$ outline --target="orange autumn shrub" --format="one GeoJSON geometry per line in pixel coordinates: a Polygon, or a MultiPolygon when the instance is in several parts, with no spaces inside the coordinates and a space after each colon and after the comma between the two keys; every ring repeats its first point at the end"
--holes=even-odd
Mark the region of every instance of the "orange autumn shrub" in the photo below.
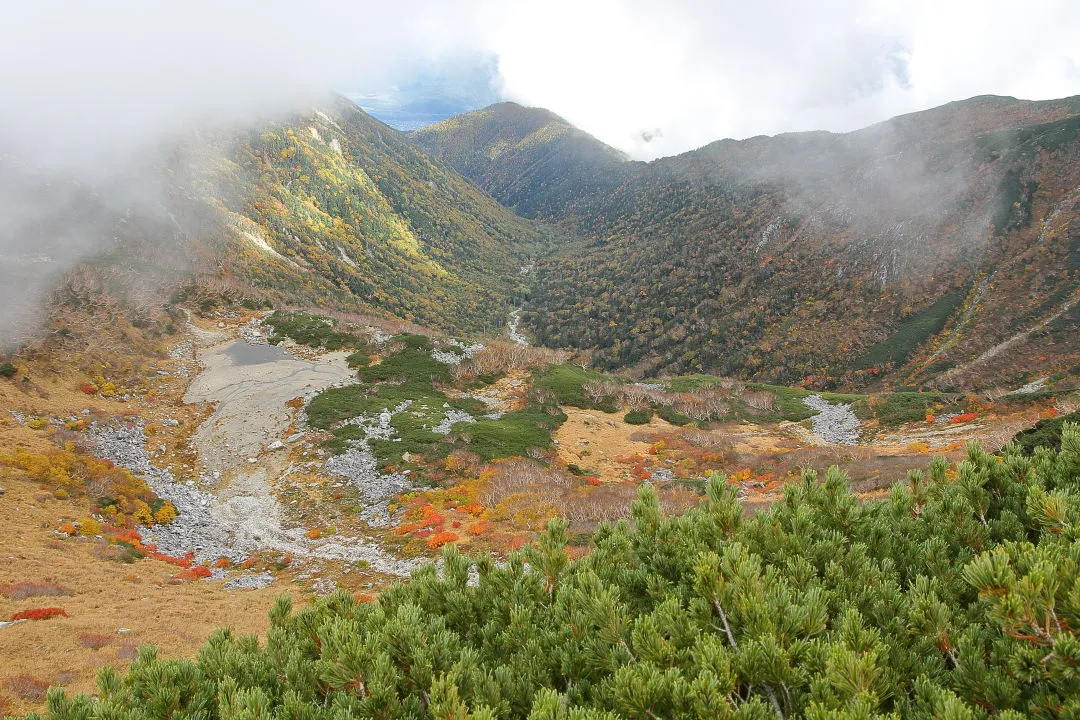
{"type": "Polygon", "coordinates": [[[207,567],[200,565],[196,565],[182,571],[173,577],[174,579],[184,581],[208,578],[212,576],[212,571],[207,567]]]}
{"type": "MultiPolygon", "coordinates": [[[[153,550],[149,550],[146,554],[147,557],[180,567],[186,569],[191,568],[194,563],[194,553],[190,551],[181,557],[167,555],[153,550]]],[[[148,549],[153,546],[147,546],[148,549]]]]}
{"type": "Polygon", "coordinates": [[[19,449],[12,452],[0,452],[0,465],[17,468],[25,472],[29,477],[50,489],[57,498],[86,495],[96,498],[108,498],[107,504],[99,510],[115,525],[125,525],[131,516],[137,515],[137,521],[152,525],[154,521],[148,505],[159,500],[143,479],[109,461],[77,452],[73,443],[66,443],[63,448],[56,448],[37,453],[19,449]]]}
{"type": "Polygon", "coordinates": [[[448,543],[455,542],[459,539],[457,534],[449,531],[444,531],[430,536],[427,540],[427,544],[429,548],[436,549],[448,543]]]}
{"type": "Polygon", "coordinates": [[[232,567],[232,563],[230,559],[224,556],[218,558],[213,564],[214,568],[222,569],[226,569],[232,567]]]}
{"type": "Polygon", "coordinates": [[[314,528],[306,532],[305,535],[308,539],[315,540],[322,538],[322,532],[320,528],[314,528]]]}
{"type": "Polygon", "coordinates": [[[488,534],[491,529],[490,523],[486,520],[481,519],[471,524],[466,527],[466,532],[471,535],[476,536],[482,536],[488,534]]]}
{"type": "Polygon", "coordinates": [[[34,608],[16,612],[10,618],[11,621],[24,620],[41,620],[59,616],[66,617],[70,617],[64,609],[56,607],[45,607],[41,608],[34,608]]]}
{"type": "Polygon", "coordinates": [[[949,424],[958,424],[971,421],[978,417],[977,413],[973,412],[967,412],[955,416],[949,419],[949,424]]]}
{"type": "Polygon", "coordinates": [[[58,528],[59,532],[69,535],[73,536],[78,534],[78,530],[73,523],[69,522],[65,522],[60,524],[58,528]]]}
{"type": "Polygon", "coordinates": [[[437,512],[431,504],[425,503],[409,513],[414,516],[418,510],[421,517],[417,520],[400,525],[393,531],[398,535],[403,535],[416,532],[419,536],[419,531],[426,529],[430,529],[442,526],[445,522],[445,518],[437,512]]]}

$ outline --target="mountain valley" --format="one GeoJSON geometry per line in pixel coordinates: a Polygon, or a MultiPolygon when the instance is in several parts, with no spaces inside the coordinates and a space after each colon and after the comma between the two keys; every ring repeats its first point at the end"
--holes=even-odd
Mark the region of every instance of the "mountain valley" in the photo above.
{"type": "Polygon", "coordinates": [[[28,254],[0,263],[3,283],[23,287],[0,358],[0,517],[8,527],[0,576],[0,716],[42,711],[51,720],[121,717],[524,717],[537,718],[760,717],[980,717],[1075,705],[1075,618],[1080,388],[1080,98],[1033,102],[984,95],[845,134],[809,133],[720,141],[675,157],[636,162],[545,110],[503,103],[406,134],[385,126],[340,96],[243,127],[195,129],[147,160],[138,183],[60,186],[25,160],[5,163],[0,180],[57,211],[20,227],[28,254]],[[1050,572],[1062,624],[1029,623],[1007,583],[1050,572]],[[1028,674],[1003,672],[995,663],[1007,655],[1028,674]],[[77,226],[77,248],[61,236],[77,226]]]}

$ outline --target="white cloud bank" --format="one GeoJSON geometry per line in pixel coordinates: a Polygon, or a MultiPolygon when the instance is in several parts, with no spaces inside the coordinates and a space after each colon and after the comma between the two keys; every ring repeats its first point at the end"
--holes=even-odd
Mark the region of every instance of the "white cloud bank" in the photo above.
{"type": "Polygon", "coordinates": [[[605,141],[644,159],[685,151],[720,138],[816,129],[849,131],[897,115],[984,93],[1041,99],[1080,94],[1080,4],[1070,0],[1032,0],[1022,3],[997,0],[760,0],[753,2],[682,0],[547,0],[541,10],[530,4],[513,4],[486,38],[498,55],[507,98],[551,109],[605,141]]]}
{"type": "Polygon", "coordinates": [[[164,132],[204,118],[237,119],[289,105],[301,92],[333,87],[352,94],[380,92],[408,75],[410,65],[470,53],[497,54],[504,97],[551,109],[600,138],[641,158],[681,152],[720,138],[813,129],[848,130],[906,112],[988,92],[1036,99],[1080,94],[1080,3],[1070,0],[820,0],[398,0],[394,3],[352,0],[25,0],[7,3],[0,32],[0,139],[71,161],[155,141],[164,132]]]}

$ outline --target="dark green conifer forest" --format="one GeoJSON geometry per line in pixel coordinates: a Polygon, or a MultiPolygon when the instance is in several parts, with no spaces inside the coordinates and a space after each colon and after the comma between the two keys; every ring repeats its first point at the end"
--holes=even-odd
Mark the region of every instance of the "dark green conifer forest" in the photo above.
{"type": "Polygon", "coordinates": [[[49,692],[48,720],[238,719],[333,720],[348,718],[528,718],[535,720],[642,718],[1077,718],[1080,709],[1080,427],[1066,425],[1059,448],[1040,447],[1027,456],[1012,444],[996,456],[973,445],[955,467],[939,458],[880,500],[857,502],[839,470],[820,477],[809,471],[770,509],[746,518],[732,487],[714,476],[701,506],[680,516],[664,516],[652,485],[643,485],[631,521],[600,527],[586,557],[568,559],[566,526],[554,520],[540,541],[499,565],[489,557],[467,559],[450,546],[440,568],[430,566],[366,604],[340,592],[295,613],[286,597],[278,601],[265,641],[219,630],[194,661],[164,658],[146,646],[125,676],[103,667],[97,698],[49,692]]]}

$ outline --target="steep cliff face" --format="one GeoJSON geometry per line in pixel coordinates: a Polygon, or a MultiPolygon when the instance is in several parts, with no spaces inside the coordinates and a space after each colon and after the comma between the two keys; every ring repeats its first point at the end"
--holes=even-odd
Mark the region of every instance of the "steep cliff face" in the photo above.
{"type": "MultiPolygon", "coordinates": [[[[612,162],[604,188],[565,165],[559,194],[541,187],[539,204],[565,193],[575,199],[552,218],[582,240],[541,264],[528,318],[542,342],[592,348],[602,366],[631,366],[644,373],[710,371],[778,381],[927,383],[953,367],[942,383],[968,383],[966,364],[1018,332],[1032,331],[998,352],[1001,375],[1040,371],[1041,356],[1075,353],[1070,340],[1046,335],[1072,308],[1037,330],[1031,328],[1059,311],[1078,287],[1074,258],[1080,98],[1034,103],[1007,98],[981,97],[906,116],[849,134],[805,133],[717,142],[698,150],[648,163],[612,162]]],[[[426,140],[459,148],[485,133],[485,117],[456,120],[470,132],[440,131],[426,140]]],[[[533,164],[519,153],[504,165],[504,174],[533,174],[533,164]]],[[[488,168],[473,179],[500,192],[499,172],[488,168]]],[[[551,155],[533,147],[533,159],[551,155]]]]}

